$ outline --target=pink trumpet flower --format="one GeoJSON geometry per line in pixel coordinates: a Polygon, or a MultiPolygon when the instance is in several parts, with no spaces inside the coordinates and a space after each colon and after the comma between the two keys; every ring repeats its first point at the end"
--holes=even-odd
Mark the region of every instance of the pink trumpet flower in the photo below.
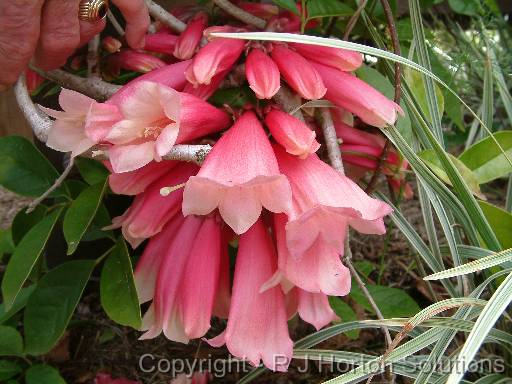
{"type": "Polygon", "coordinates": [[[125,98],[119,107],[125,119],[113,125],[104,140],[108,142],[114,144],[109,150],[110,159],[114,172],[119,173],[131,171],[138,169],[152,161],[161,161],[163,156],[169,152],[175,144],[185,142],[226,128],[231,120],[227,114],[200,99],[153,82],[139,82],[134,85],[133,93],[125,98]]]}
{"type": "Polygon", "coordinates": [[[244,233],[256,222],[260,215],[263,207],[275,213],[288,212],[291,204],[291,193],[290,186],[285,176],[280,173],[273,150],[264,130],[254,112],[246,112],[238,120],[231,129],[227,131],[215,145],[207,157],[197,176],[191,177],[185,187],[183,205],[183,215],[207,215],[218,207],[220,214],[226,223],[238,234],[244,233]]]}
{"type": "Polygon", "coordinates": [[[173,55],[178,59],[183,60],[187,60],[191,58],[195,53],[203,36],[203,32],[207,25],[208,17],[206,13],[202,12],[196,15],[189,23],[186,29],[180,36],[175,47],[173,55]]]}
{"type": "Polygon", "coordinates": [[[266,115],[265,122],[275,140],[285,148],[288,153],[295,155],[302,159],[317,151],[320,147],[320,145],[316,140],[316,133],[313,131],[303,122],[289,114],[278,110],[273,110],[266,115]]]}
{"type": "Polygon", "coordinates": [[[197,86],[202,84],[207,85],[211,82],[213,77],[217,74],[230,70],[234,65],[242,53],[246,43],[242,40],[230,39],[221,39],[213,39],[206,45],[200,49],[186,73],[187,80],[194,85],[197,86]]]}
{"type": "Polygon", "coordinates": [[[166,66],[166,63],[160,59],[152,55],[142,52],[134,51],[129,49],[125,49],[113,54],[108,57],[108,65],[112,74],[118,74],[121,69],[143,73],[146,73],[159,68],[166,66]]]}
{"type": "Polygon", "coordinates": [[[180,211],[180,207],[182,202],[183,190],[179,189],[164,197],[160,192],[162,188],[176,186],[185,183],[189,177],[197,172],[198,168],[192,164],[181,164],[176,166],[169,172],[147,188],[144,193],[137,195],[129,209],[121,216],[114,218],[112,228],[117,228],[122,227],[122,231],[126,240],[135,248],[139,245],[146,239],[151,237],[160,232],[166,223],[175,215],[180,211]]]}
{"type": "Polygon", "coordinates": [[[42,107],[40,108],[50,116],[56,119],[51,127],[46,144],[48,147],[61,152],[70,152],[73,157],[80,155],[99,142],[100,138],[94,132],[105,132],[115,123],[121,120],[122,116],[116,106],[102,104],[86,96],[74,91],[66,89],[62,89],[59,98],[59,103],[63,111],[57,111],[42,107]]]}
{"type": "Polygon", "coordinates": [[[258,366],[261,359],[266,367],[274,371],[286,371],[291,359],[293,344],[288,332],[286,308],[284,294],[278,286],[261,293],[258,291],[262,284],[270,278],[276,267],[276,255],[270,236],[261,220],[258,220],[247,232],[240,237],[238,253],[236,262],[232,297],[229,316],[226,330],[214,339],[207,341],[214,346],[220,346],[225,343],[230,353],[237,357],[249,360],[253,365],[258,366]]]}
{"type": "Polygon", "coordinates": [[[358,52],[343,49],[328,47],[296,43],[290,43],[289,46],[296,50],[299,54],[309,60],[338,69],[338,70],[350,72],[350,71],[354,71],[362,65],[363,59],[362,55],[358,52]]]}
{"type": "Polygon", "coordinates": [[[358,116],[367,124],[382,128],[389,124],[394,124],[397,119],[397,112],[403,114],[401,107],[367,84],[353,75],[324,65],[312,62],[313,65],[320,74],[327,88],[326,99],[358,116]]]}
{"type": "Polygon", "coordinates": [[[222,72],[217,73],[211,80],[209,84],[195,85],[188,82],[183,90],[183,92],[193,95],[203,100],[208,100],[219,88],[222,82],[230,72],[227,70],[222,72]]]}
{"type": "Polygon", "coordinates": [[[298,312],[301,319],[313,325],[317,331],[335,321],[339,321],[339,318],[332,309],[329,303],[328,298],[325,294],[317,293],[312,293],[299,289],[298,292],[298,312]]]}
{"type": "MultiPolygon", "coordinates": [[[[277,272],[261,288],[262,291],[280,284],[286,286],[290,283],[306,291],[336,296],[345,296],[350,292],[351,284],[350,271],[341,263],[339,251],[320,239],[316,239],[311,247],[308,248],[300,258],[292,257],[288,249],[286,234],[286,227],[287,219],[284,214],[274,215],[274,226],[279,260],[277,272]]],[[[340,237],[345,237],[344,228],[338,228],[337,232],[340,237]]]]}
{"type": "Polygon", "coordinates": [[[348,225],[365,234],[385,234],[385,229],[383,217],[391,212],[391,208],[383,202],[369,197],[352,180],[336,171],[313,154],[302,160],[288,154],[279,147],[274,146],[280,169],[286,176],[290,182],[294,199],[294,209],[286,226],[286,236],[288,248],[293,257],[300,258],[314,245],[318,246],[319,242],[324,242],[335,249],[339,254],[343,254],[345,233],[348,225]]]}
{"type": "Polygon", "coordinates": [[[246,66],[246,76],[251,88],[259,99],[270,99],[280,90],[280,73],[278,68],[274,61],[265,53],[260,49],[256,48],[251,50],[251,51],[247,57],[246,66]]]}
{"type": "MultiPolygon", "coordinates": [[[[165,161],[161,162],[152,162],[145,166],[134,171],[122,173],[111,173],[109,176],[109,185],[111,189],[115,194],[135,196],[145,191],[148,186],[168,173],[179,162],[171,161],[165,161]]],[[[106,166],[111,170],[112,170],[111,166],[107,161],[106,166]]]]}
{"type": "Polygon", "coordinates": [[[326,88],[320,75],[310,62],[297,53],[282,45],[275,44],[271,54],[273,60],[276,62],[281,74],[288,84],[303,98],[311,100],[321,99],[326,94],[326,88]]]}
{"type": "Polygon", "coordinates": [[[166,31],[160,31],[153,34],[147,34],[145,37],[145,43],[144,50],[152,52],[165,54],[170,55],[172,54],[177,44],[179,37],[166,31]]]}
{"type": "Polygon", "coordinates": [[[159,240],[165,243],[159,246],[167,249],[161,256],[154,292],[153,304],[143,318],[143,328],[146,332],[140,339],[147,339],[156,337],[162,332],[170,340],[186,343],[191,339],[204,336],[210,327],[210,323],[217,292],[221,259],[221,232],[219,224],[214,217],[202,218],[191,216],[184,220],[178,231],[171,225],[172,235],[165,229],[167,236],[159,240]],[[174,238],[171,243],[168,240],[175,232],[174,238]]]}

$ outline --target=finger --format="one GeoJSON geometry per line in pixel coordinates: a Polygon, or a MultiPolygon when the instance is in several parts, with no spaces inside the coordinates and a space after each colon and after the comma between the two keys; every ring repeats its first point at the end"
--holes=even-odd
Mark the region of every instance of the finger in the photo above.
{"type": "Polygon", "coordinates": [[[150,22],[149,14],[146,6],[143,0],[113,0],[113,3],[120,9],[126,21],[126,39],[129,45],[134,49],[140,49],[144,47],[144,37],[147,32],[150,22]]]}
{"type": "Polygon", "coordinates": [[[80,43],[80,28],[78,16],[79,8],[79,0],[46,0],[42,13],[40,40],[36,50],[35,62],[41,69],[46,70],[54,69],[64,65],[68,57],[71,56],[80,43]]]}
{"type": "Polygon", "coordinates": [[[80,46],[87,44],[92,38],[101,32],[104,29],[106,22],[105,18],[96,22],[80,21],[80,46]]]}
{"type": "Polygon", "coordinates": [[[22,72],[27,66],[32,56],[39,38],[40,24],[40,18],[43,0],[20,0],[16,1],[0,1],[0,88],[3,88],[14,83],[22,72]]]}

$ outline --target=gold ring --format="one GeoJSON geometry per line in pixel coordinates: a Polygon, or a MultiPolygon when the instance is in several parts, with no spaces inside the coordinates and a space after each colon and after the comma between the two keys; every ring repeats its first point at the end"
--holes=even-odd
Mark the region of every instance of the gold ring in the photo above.
{"type": "Polygon", "coordinates": [[[109,9],[108,0],[81,0],[79,7],[79,19],[85,21],[93,22],[98,21],[106,17],[108,9],[109,9]]]}

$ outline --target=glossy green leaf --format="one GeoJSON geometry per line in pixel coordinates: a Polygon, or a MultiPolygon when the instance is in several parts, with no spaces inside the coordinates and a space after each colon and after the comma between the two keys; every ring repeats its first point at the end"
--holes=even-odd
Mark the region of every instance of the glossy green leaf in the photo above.
{"type": "Polygon", "coordinates": [[[339,0],[307,0],[307,11],[308,19],[318,18],[323,17],[328,17],[351,16],[354,12],[354,10],[343,2],[339,0]]]}
{"type": "Polygon", "coordinates": [[[481,201],[479,203],[486,217],[494,231],[503,248],[503,249],[507,249],[512,248],[512,214],[500,208],[486,202],[481,201]]]}
{"type": "Polygon", "coordinates": [[[477,16],[481,10],[480,1],[478,0],[448,0],[448,2],[453,11],[457,13],[469,16],[477,16]]]}
{"type": "Polygon", "coordinates": [[[109,176],[109,172],[105,166],[100,162],[96,160],[87,158],[80,157],[75,159],[75,164],[79,171],[83,179],[90,185],[98,184],[103,183],[108,176],[109,176]]]}
{"type": "MultiPolygon", "coordinates": [[[[473,145],[461,154],[459,158],[476,176],[480,184],[486,183],[506,175],[512,172],[512,167],[491,137],[487,137],[473,145]]],[[[498,141],[509,157],[512,156],[512,131],[504,131],[493,134],[494,138],[498,141]]]]}
{"type": "Polygon", "coordinates": [[[272,0],[275,4],[294,13],[298,15],[299,13],[298,6],[297,8],[296,1],[292,0],[272,0]]]}
{"type": "MultiPolygon", "coordinates": [[[[404,71],[404,76],[409,87],[419,105],[426,115],[428,119],[432,120],[430,116],[428,105],[428,101],[427,92],[423,80],[422,76],[419,72],[406,68],[404,71]]],[[[444,97],[443,93],[441,89],[437,84],[433,84],[436,93],[437,109],[439,115],[442,116],[444,112],[444,97]]]]}
{"type": "Polygon", "coordinates": [[[4,303],[0,304],[0,324],[4,323],[17,313],[24,308],[30,296],[35,288],[35,284],[26,288],[22,288],[16,298],[16,299],[10,309],[6,311],[4,303]]]}
{"type": "Polygon", "coordinates": [[[121,237],[112,251],[106,261],[101,274],[100,289],[100,294],[102,306],[109,317],[119,324],[129,326],[139,330],[141,323],[141,313],[133,275],[132,263],[124,240],[121,237]]]}
{"type": "MultiPolygon", "coordinates": [[[[474,195],[485,200],[485,196],[482,194],[478,180],[476,176],[462,161],[450,154],[448,154],[464,180],[474,195]]],[[[425,150],[418,154],[418,155],[440,179],[448,185],[452,185],[450,179],[444,169],[439,158],[436,154],[434,150],[425,150]]]]}
{"type": "Polygon", "coordinates": [[[32,227],[42,220],[46,214],[48,208],[43,205],[39,205],[31,212],[26,214],[26,208],[22,208],[16,215],[14,219],[11,227],[13,243],[17,245],[32,227]]]}
{"type": "Polygon", "coordinates": [[[64,236],[68,244],[68,255],[73,254],[76,250],[82,238],[95,217],[102,200],[107,184],[106,179],[101,183],[93,185],[84,190],[73,202],[67,211],[64,218],[63,227],[64,236]]]}
{"type": "Polygon", "coordinates": [[[9,229],[0,229],[0,261],[2,261],[3,255],[6,254],[11,254],[14,252],[15,246],[12,237],[12,233],[11,228],[7,228],[9,229]]]}
{"type": "Polygon", "coordinates": [[[106,238],[114,239],[113,232],[112,230],[104,230],[105,227],[111,225],[112,221],[109,213],[105,205],[106,204],[101,203],[99,207],[97,212],[91,224],[84,235],[81,241],[93,241],[106,238]]]}
{"type": "MultiPolygon", "coordinates": [[[[381,311],[384,317],[390,318],[395,317],[408,317],[413,315],[420,311],[420,308],[416,302],[404,291],[400,289],[376,285],[367,285],[367,288],[381,311]]],[[[359,287],[354,283],[350,296],[350,297],[370,312],[374,312],[372,307],[359,287]]]]}
{"type": "Polygon", "coordinates": [[[45,364],[41,364],[32,366],[28,369],[25,375],[25,380],[26,384],[66,384],[66,381],[62,377],[57,369],[45,364]]]}
{"type": "Polygon", "coordinates": [[[50,188],[58,177],[58,173],[52,165],[31,142],[24,138],[16,136],[0,137],[0,184],[7,189],[24,196],[37,197],[41,195],[50,188]]]}
{"type": "MultiPolygon", "coordinates": [[[[331,307],[338,317],[339,317],[341,322],[357,321],[357,316],[351,307],[340,298],[331,296],[329,298],[329,303],[331,307]]],[[[356,340],[359,335],[359,330],[354,330],[345,332],[349,338],[356,340]]]]}
{"type": "Polygon", "coordinates": [[[23,238],[16,248],[9,261],[3,278],[1,287],[4,299],[4,305],[9,310],[42,253],[56,223],[62,212],[62,208],[54,211],[33,227],[23,238]]]}
{"type": "Polygon", "coordinates": [[[28,300],[24,315],[24,327],[26,347],[25,352],[32,355],[40,355],[46,353],[52,349],[63,335],[95,265],[95,261],[85,260],[77,260],[62,264],[47,273],[40,281],[37,287],[28,300]]]}
{"type": "Polygon", "coordinates": [[[22,368],[16,363],[12,361],[6,360],[0,360],[0,381],[7,380],[8,380],[16,376],[22,372],[22,368]]]}
{"type": "Polygon", "coordinates": [[[19,332],[14,328],[6,326],[0,325],[0,356],[18,356],[22,355],[23,351],[23,340],[19,332]]]}

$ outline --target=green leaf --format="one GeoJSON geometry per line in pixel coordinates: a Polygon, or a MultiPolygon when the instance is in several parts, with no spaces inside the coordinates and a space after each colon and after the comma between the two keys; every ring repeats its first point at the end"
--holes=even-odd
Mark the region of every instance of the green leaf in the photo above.
{"type": "Polygon", "coordinates": [[[512,248],[512,214],[500,208],[486,202],[480,201],[479,203],[481,208],[495,233],[503,248],[503,249],[507,249],[512,248]]]}
{"type": "MultiPolygon", "coordinates": [[[[428,100],[427,95],[426,88],[424,84],[422,76],[419,72],[412,70],[409,68],[405,68],[404,73],[405,78],[408,85],[410,89],[415,97],[421,108],[425,113],[428,119],[432,121],[428,107],[428,100]]],[[[435,94],[436,92],[437,107],[439,115],[442,116],[444,112],[444,97],[443,93],[438,85],[434,83],[435,94]]]]}
{"type": "Polygon", "coordinates": [[[66,384],[66,381],[63,379],[58,370],[48,365],[42,364],[38,365],[35,365],[27,370],[25,380],[26,384],[66,384]]]}
{"type": "Polygon", "coordinates": [[[0,262],[2,259],[4,254],[11,254],[14,252],[15,246],[12,237],[12,233],[11,228],[7,229],[0,229],[0,262]]]}
{"type": "Polygon", "coordinates": [[[109,176],[109,172],[105,166],[99,161],[87,158],[81,157],[75,159],[75,163],[83,179],[90,185],[98,184],[99,183],[103,183],[108,176],[109,176]]]}
{"type": "Polygon", "coordinates": [[[52,165],[31,142],[24,138],[16,136],[0,137],[0,184],[7,189],[24,196],[37,197],[41,195],[50,188],[58,177],[58,173],[52,165]]]}
{"type": "MultiPolygon", "coordinates": [[[[474,172],[480,184],[486,183],[496,179],[507,175],[512,172],[512,167],[504,155],[490,136],[473,145],[461,154],[459,158],[466,166],[474,172]]],[[[493,134],[494,138],[498,141],[509,157],[512,156],[512,131],[503,131],[493,134]]]]}
{"type": "Polygon", "coordinates": [[[141,313],[136,289],[134,281],[132,266],[129,254],[124,240],[120,238],[106,261],[101,274],[100,289],[100,294],[102,306],[109,317],[119,324],[129,326],[138,330],[141,325],[141,313]]]}
{"type": "Polygon", "coordinates": [[[14,328],[0,325],[0,356],[21,356],[23,353],[23,340],[19,332],[14,328]]]}
{"type": "MultiPolygon", "coordinates": [[[[329,296],[329,303],[331,307],[336,314],[341,320],[342,322],[357,321],[357,316],[351,307],[341,299],[339,297],[329,296]]],[[[359,336],[359,332],[358,328],[353,330],[345,332],[349,338],[356,340],[359,336]]]]}
{"type": "Polygon", "coordinates": [[[48,208],[43,205],[39,205],[31,212],[26,214],[26,208],[22,208],[16,215],[13,221],[11,229],[12,233],[12,238],[15,245],[19,244],[22,239],[27,233],[30,229],[43,219],[46,214],[48,208]]]}
{"type": "Polygon", "coordinates": [[[14,377],[22,372],[22,368],[16,363],[11,361],[5,360],[0,360],[0,381],[7,380],[8,380],[14,377]]]}
{"type": "Polygon", "coordinates": [[[286,9],[298,15],[299,13],[299,11],[295,1],[293,0],[272,0],[274,3],[282,8],[286,9]]]}
{"type": "MultiPolygon", "coordinates": [[[[474,195],[482,199],[486,198],[481,192],[478,180],[475,174],[459,159],[448,153],[448,155],[451,159],[471,191],[474,195]]],[[[421,152],[418,155],[440,179],[448,185],[452,185],[449,177],[443,168],[440,160],[433,149],[429,149],[421,152]]]]}
{"type": "Polygon", "coordinates": [[[98,209],[97,213],[88,229],[84,235],[81,241],[94,241],[100,239],[109,238],[114,239],[112,231],[102,229],[108,226],[112,223],[109,212],[103,202],[98,209]]]}
{"type": "Polygon", "coordinates": [[[67,211],[64,218],[63,227],[64,236],[68,244],[68,255],[74,254],[82,238],[89,227],[95,216],[101,203],[107,184],[106,179],[101,183],[93,185],[84,190],[71,205],[67,211]]]}
{"type": "Polygon", "coordinates": [[[469,16],[477,16],[481,9],[479,0],[448,0],[448,2],[453,11],[457,13],[469,16]]]}
{"type": "Polygon", "coordinates": [[[210,97],[209,102],[218,107],[222,107],[224,105],[230,105],[236,108],[241,108],[248,103],[255,102],[255,98],[254,93],[250,88],[246,86],[241,86],[243,87],[233,88],[221,89],[217,91],[210,97]]]}
{"type": "Polygon", "coordinates": [[[353,9],[342,2],[338,0],[309,0],[307,3],[307,15],[308,19],[318,18],[323,17],[329,17],[350,16],[354,13],[353,9]]]}
{"type": "Polygon", "coordinates": [[[52,212],[30,230],[23,238],[15,250],[8,263],[1,285],[5,305],[6,309],[10,309],[29,275],[43,251],[57,221],[62,211],[62,207],[52,212]]]}
{"type": "Polygon", "coordinates": [[[77,260],[62,264],[47,273],[40,281],[36,289],[30,297],[27,304],[24,315],[24,326],[26,346],[25,352],[32,355],[43,355],[52,349],[63,335],[95,265],[95,261],[85,260],[77,260]]]}
{"type": "MultiPolygon", "coordinates": [[[[388,318],[401,317],[410,317],[420,311],[420,308],[416,302],[404,291],[400,289],[376,285],[367,285],[367,288],[381,311],[384,317],[388,318]]],[[[373,313],[373,309],[372,307],[364,295],[360,288],[354,284],[350,295],[353,299],[367,310],[373,313]]]]}
{"type": "Polygon", "coordinates": [[[7,312],[5,309],[5,305],[0,303],[0,324],[4,323],[22,309],[24,308],[30,296],[35,288],[35,284],[26,288],[22,288],[12,306],[7,312]]]}

